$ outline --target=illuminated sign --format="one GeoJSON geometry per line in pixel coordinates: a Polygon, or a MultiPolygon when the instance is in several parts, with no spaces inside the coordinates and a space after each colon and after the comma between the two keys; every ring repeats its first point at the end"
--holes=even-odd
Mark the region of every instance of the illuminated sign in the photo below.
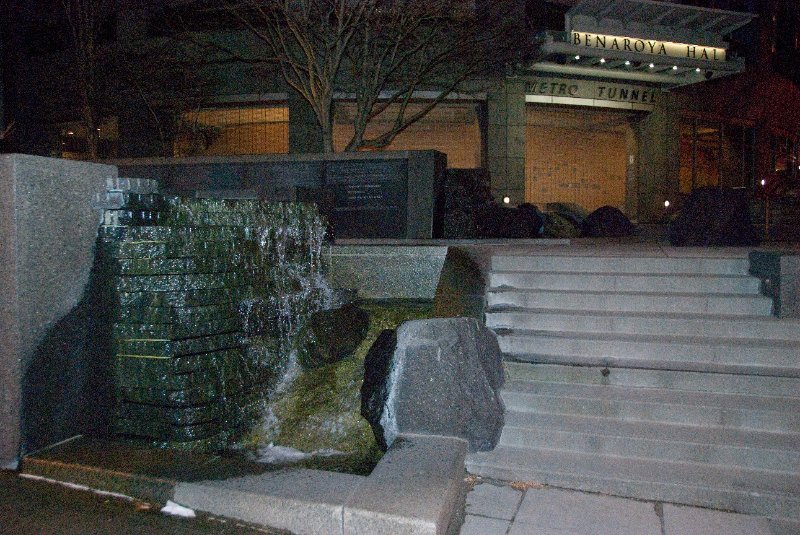
{"type": "Polygon", "coordinates": [[[725,61],[727,51],[723,48],[711,47],[693,44],[688,44],[620,36],[604,35],[573,31],[571,37],[573,45],[603,50],[614,50],[660,56],[692,59],[710,61],[725,61]]]}
{"type": "MultiPolygon", "coordinates": [[[[536,78],[525,82],[525,93],[532,96],[541,95],[541,96],[621,102],[653,106],[657,103],[662,91],[655,87],[599,81],[565,79],[557,78],[536,78]]],[[[528,99],[530,101],[535,102],[538,100],[528,99]]]]}

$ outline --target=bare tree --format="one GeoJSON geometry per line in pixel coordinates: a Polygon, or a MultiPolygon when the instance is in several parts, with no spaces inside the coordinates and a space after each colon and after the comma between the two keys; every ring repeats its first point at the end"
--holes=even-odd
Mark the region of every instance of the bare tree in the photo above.
{"type": "Polygon", "coordinates": [[[83,124],[87,131],[87,151],[89,159],[97,159],[99,141],[98,130],[101,114],[98,104],[100,97],[101,70],[104,62],[103,55],[100,45],[100,38],[102,27],[113,13],[115,6],[115,0],[60,0],[68,22],[75,70],[77,95],[83,124]]]}
{"type": "Polygon", "coordinates": [[[333,115],[334,97],[338,91],[356,102],[354,134],[345,150],[386,147],[401,132],[421,118],[470,78],[487,73],[514,60],[514,54],[521,48],[509,46],[515,35],[508,30],[512,3],[504,0],[486,3],[490,7],[477,11],[469,0],[241,0],[224,4],[264,47],[264,54],[260,58],[246,57],[233,49],[226,51],[241,60],[277,63],[285,80],[312,108],[321,129],[324,152],[333,152],[333,115]],[[388,129],[371,138],[366,137],[367,127],[374,118],[388,110],[394,114],[388,129]],[[436,96],[412,111],[409,105],[420,90],[432,90],[436,96]]]}

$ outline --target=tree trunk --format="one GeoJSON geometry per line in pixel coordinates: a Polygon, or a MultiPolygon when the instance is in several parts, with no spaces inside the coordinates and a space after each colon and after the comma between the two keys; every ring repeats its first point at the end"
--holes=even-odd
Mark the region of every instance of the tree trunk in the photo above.
{"type": "Polygon", "coordinates": [[[334,148],[333,139],[333,129],[332,120],[329,118],[326,123],[321,126],[322,134],[322,149],[325,154],[330,154],[335,152],[334,148]]]}
{"type": "Polygon", "coordinates": [[[86,140],[87,144],[87,152],[89,160],[96,160],[98,157],[98,152],[99,138],[91,107],[87,102],[83,107],[83,111],[84,123],[87,130],[86,140]]]}

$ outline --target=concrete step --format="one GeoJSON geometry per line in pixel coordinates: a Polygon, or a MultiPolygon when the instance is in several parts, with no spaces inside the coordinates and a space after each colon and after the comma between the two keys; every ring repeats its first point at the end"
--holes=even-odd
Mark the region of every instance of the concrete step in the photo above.
{"type": "Polygon", "coordinates": [[[508,379],[512,381],[530,381],[571,383],[664,389],[751,395],[760,396],[796,397],[800,396],[800,378],[792,377],[777,377],[698,372],[676,372],[669,370],[614,368],[544,364],[534,364],[506,361],[505,366],[508,379]]]}
{"type": "Polygon", "coordinates": [[[792,520],[800,519],[800,476],[795,473],[749,469],[693,463],[543,449],[526,449],[501,446],[492,451],[467,455],[467,468],[470,473],[489,478],[511,481],[530,481],[554,486],[635,498],[701,506],[792,520]]]}
{"type": "Polygon", "coordinates": [[[733,341],[723,338],[645,335],[539,331],[510,331],[497,336],[501,351],[525,361],[524,355],[533,349],[532,360],[536,361],[536,354],[559,358],[562,363],[584,364],[588,362],[599,365],[673,369],[682,370],[753,373],[757,370],[764,375],[800,376],[800,341],[740,339],[733,341]]]}
{"type": "Polygon", "coordinates": [[[675,423],[700,426],[714,426],[791,433],[800,433],[800,398],[757,396],[703,392],[676,391],[667,389],[639,388],[525,381],[509,381],[501,392],[507,411],[589,416],[638,421],[675,423]]]}
{"type": "Polygon", "coordinates": [[[490,289],[487,293],[487,305],[496,310],[502,307],[512,307],[516,308],[597,311],[684,313],[724,314],[729,315],[768,316],[772,311],[772,300],[766,297],[753,295],[723,294],[620,292],[613,293],[542,290],[490,289]]]}
{"type": "Polygon", "coordinates": [[[770,316],[735,316],[719,314],[677,314],[650,312],[620,312],[520,308],[513,310],[488,310],[486,314],[486,325],[493,329],[510,329],[552,331],[578,331],[586,333],[609,333],[702,336],[711,335],[722,338],[753,338],[791,340],[800,341],[800,320],[770,316]]]}
{"type": "Polygon", "coordinates": [[[759,295],[761,282],[758,278],[742,275],[678,274],[645,274],[635,273],[631,274],[586,272],[535,272],[493,271],[489,274],[489,286],[494,288],[505,287],[524,289],[591,291],[657,292],[743,294],[759,295]]]}
{"type": "Polygon", "coordinates": [[[511,411],[506,413],[500,445],[519,448],[545,448],[581,452],[693,462],[789,472],[800,472],[800,434],[767,432],[711,426],[696,426],[655,422],[634,422],[610,418],[598,418],[557,414],[543,414],[511,411]]]}
{"type": "Polygon", "coordinates": [[[748,275],[749,261],[746,254],[740,257],[728,258],[645,256],[611,256],[533,255],[496,255],[492,257],[491,271],[534,271],[608,273],[683,274],[748,275]]]}

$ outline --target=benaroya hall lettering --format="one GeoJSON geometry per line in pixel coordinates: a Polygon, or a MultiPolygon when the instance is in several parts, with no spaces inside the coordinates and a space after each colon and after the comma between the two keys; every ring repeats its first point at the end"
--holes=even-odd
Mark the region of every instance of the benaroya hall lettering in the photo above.
{"type": "Polygon", "coordinates": [[[572,45],[604,50],[612,50],[660,56],[685,58],[689,59],[709,61],[725,61],[726,55],[726,50],[722,48],[699,45],[637,38],[631,37],[597,34],[585,32],[573,31],[571,38],[572,45]]]}

